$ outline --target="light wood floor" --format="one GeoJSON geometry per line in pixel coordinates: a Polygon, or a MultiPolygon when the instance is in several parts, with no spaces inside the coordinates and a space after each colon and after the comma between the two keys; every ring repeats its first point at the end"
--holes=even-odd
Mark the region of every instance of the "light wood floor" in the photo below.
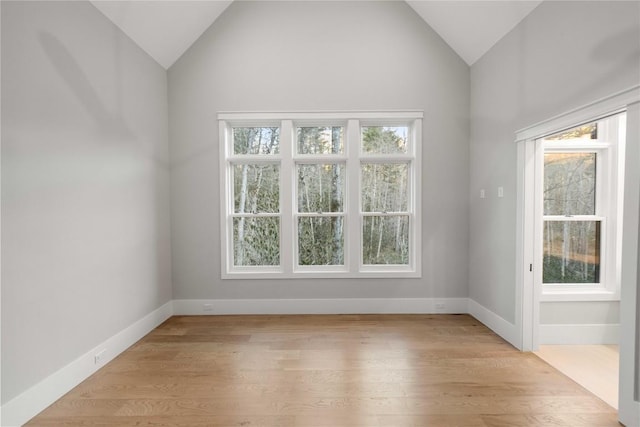
{"type": "Polygon", "coordinates": [[[540,345],[539,350],[535,354],[603,400],[614,408],[618,408],[619,347],[616,345],[540,345]]]}
{"type": "Polygon", "coordinates": [[[341,316],[179,316],[170,319],[31,421],[27,426],[176,426],[193,427],[216,426],[325,426],[329,427],[376,426],[496,427],[501,426],[618,426],[616,411],[531,353],[519,352],[469,315],[346,315],[341,316]]]}

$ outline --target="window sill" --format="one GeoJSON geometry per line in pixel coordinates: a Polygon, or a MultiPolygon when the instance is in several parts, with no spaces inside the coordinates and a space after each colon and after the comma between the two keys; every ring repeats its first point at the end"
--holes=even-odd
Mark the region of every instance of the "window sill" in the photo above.
{"type": "Polygon", "coordinates": [[[327,271],[323,272],[315,271],[298,271],[294,273],[286,273],[279,271],[264,271],[246,272],[248,271],[222,273],[220,277],[224,280],[230,279],[233,280],[270,280],[307,279],[367,279],[378,278],[382,279],[415,278],[422,278],[420,271],[406,271],[365,271],[354,273],[342,271],[327,271]]]}

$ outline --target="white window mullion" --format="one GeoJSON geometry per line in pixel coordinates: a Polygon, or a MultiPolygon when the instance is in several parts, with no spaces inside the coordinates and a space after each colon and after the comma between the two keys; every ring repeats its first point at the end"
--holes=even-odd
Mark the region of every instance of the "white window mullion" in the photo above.
{"type": "Polygon", "coordinates": [[[605,219],[605,216],[601,215],[566,215],[568,216],[560,215],[543,215],[543,220],[546,221],[573,222],[571,221],[601,221],[605,219]]]}
{"type": "MultiPolygon", "coordinates": [[[[612,170],[611,179],[615,184],[611,186],[614,197],[614,202],[612,202],[612,208],[615,212],[620,213],[624,212],[624,201],[625,163],[626,143],[622,143],[614,146],[611,152],[610,161],[612,165],[612,170]]],[[[618,278],[622,279],[622,257],[623,239],[622,214],[610,215],[610,227],[614,233],[610,238],[614,239],[615,246],[612,245],[612,250],[615,257],[610,272],[610,276],[613,283],[616,283],[618,278]]],[[[616,136],[619,141],[626,142],[627,114],[619,116],[616,136]]],[[[616,284],[614,291],[618,289],[616,284]]]]}
{"type": "Polygon", "coordinates": [[[607,219],[602,221],[601,228],[601,258],[605,267],[601,269],[601,277],[606,286],[608,291],[617,292],[617,279],[620,275],[621,258],[620,254],[622,236],[620,227],[618,227],[619,217],[615,212],[622,212],[622,208],[619,202],[620,190],[624,181],[624,168],[618,161],[618,150],[624,151],[624,129],[620,135],[620,123],[626,123],[626,115],[621,114],[598,121],[598,138],[608,145],[608,149],[602,150],[598,153],[599,168],[604,171],[597,174],[596,187],[596,213],[607,219]]]}
{"type": "Polygon", "coordinates": [[[280,141],[280,147],[282,159],[280,183],[281,187],[280,196],[280,206],[281,210],[280,221],[281,238],[280,243],[281,266],[285,274],[291,274],[294,269],[294,250],[297,246],[296,238],[294,230],[298,228],[294,225],[293,204],[293,200],[295,200],[295,184],[296,180],[295,171],[295,166],[293,161],[294,141],[293,124],[291,120],[284,120],[281,122],[280,141]]]}
{"type": "Polygon", "coordinates": [[[219,157],[220,182],[222,183],[221,194],[223,209],[220,216],[221,224],[221,232],[220,241],[223,258],[222,273],[223,277],[232,269],[233,261],[233,251],[228,249],[233,247],[233,220],[231,214],[232,210],[231,191],[232,184],[230,174],[231,167],[228,159],[230,152],[230,127],[226,121],[222,120],[219,123],[219,157]]]}
{"type": "Polygon", "coordinates": [[[410,263],[417,275],[421,275],[422,260],[420,259],[421,251],[417,249],[423,244],[421,240],[422,236],[421,227],[422,223],[421,208],[421,194],[419,190],[421,181],[421,168],[416,166],[421,163],[422,147],[422,120],[416,118],[412,125],[412,136],[410,149],[414,156],[410,166],[409,193],[409,211],[413,213],[410,220],[410,231],[409,235],[411,252],[410,253],[410,263]]]}
{"type": "Polygon", "coordinates": [[[350,272],[358,272],[361,266],[362,254],[361,230],[362,228],[360,210],[360,161],[359,157],[360,153],[360,125],[359,120],[349,120],[347,124],[345,147],[348,158],[346,168],[347,172],[346,193],[345,203],[346,207],[345,230],[345,265],[350,272]]]}

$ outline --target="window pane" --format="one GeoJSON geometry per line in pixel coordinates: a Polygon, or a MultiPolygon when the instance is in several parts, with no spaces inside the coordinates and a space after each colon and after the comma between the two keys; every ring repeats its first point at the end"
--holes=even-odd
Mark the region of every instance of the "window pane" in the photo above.
{"type": "Polygon", "coordinates": [[[546,141],[554,140],[583,139],[591,140],[592,139],[597,139],[597,123],[591,123],[583,125],[564,131],[558,133],[544,138],[546,141]]]}
{"type": "Polygon", "coordinates": [[[280,261],[279,234],[279,218],[275,217],[249,218],[233,218],[234,256],[234,265],[239,266],[270,266],[279,265],[280,261]]]}
{"type": "Polygon", "coordinates": [[[362,150],[364,153],[381,154],[389,154],[406,153],[409,133],[409,126],[393,127],[371,126],[369,127],[362,127],[362,150]]]}
{"type": "Polygon", "coordinates": [[[304,217],[298,219],[298,233],[299,265],[344,265],[344,250],[343,217],[304,217]]]}
{"type": "Polygon", "coordinates": [[[298,165],[298,208],[299,212],[343,212],[344,185],[345,173],[343,164],[312,164],[310,165],[298,165]]]}
{"type": "Polygon", "coordinates": [[[596,153],[544,153],[544,215],[595,215],[596,157],[596,153]]]}
{"type": "Polygon", "coordinates": [[[600,283],[600,221],[544,221],[544,227],[543,236],[544,240],[543,269],[543,283],[600,283]]]}
{"type": "Polygon", "coordinates": [[[395,164],[386,164],[373,163],[362,165],[361,181],[362,201],[362,208],[363,212],[406,212],[408,207],[408,173],[409,169],[407,163],[395,164]]]}
{"type": "Polygon", "coordinates": [[[273,164],[235,164],[233,168],[234,202],[234,213],[275,213],[279,212],[279,165],[273,164]]]}
{"type": "Polygon", "coordinates": [[[344,127],[297,127],[298,149],[298,154],[339,154],[343,153],[344,147],[344,127]]]}
{"type": "Polygon", "coordinates": [[[280,129],[277,127],[238,127],[233,129],[233,150],[234,154],[275,154],[279,153],[279,135],[280,129]]]}
{"type": "Polygon", "coordinates": [[[368,216],[363,218],[363,230],[362,243],[363,263],[368,265],[383,264],[408,264],[409,260],[409,218],[406,216],[368,216]]]}

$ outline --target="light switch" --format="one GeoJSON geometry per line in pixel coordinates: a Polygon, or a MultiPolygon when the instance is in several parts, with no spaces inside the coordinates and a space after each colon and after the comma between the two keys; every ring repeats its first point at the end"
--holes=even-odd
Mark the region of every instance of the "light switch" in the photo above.
{"type": "Polygon", "coordinates": [[[498,187],[498,197],[500,198],[504,197],[504,191],[503,187],[498,187]]]}
{"type": "Polygon", "coordinates": [[[484,199],[485,197],[485,191],[486,190],[482,189],[480,191],[480,198],[484,199]]]}

